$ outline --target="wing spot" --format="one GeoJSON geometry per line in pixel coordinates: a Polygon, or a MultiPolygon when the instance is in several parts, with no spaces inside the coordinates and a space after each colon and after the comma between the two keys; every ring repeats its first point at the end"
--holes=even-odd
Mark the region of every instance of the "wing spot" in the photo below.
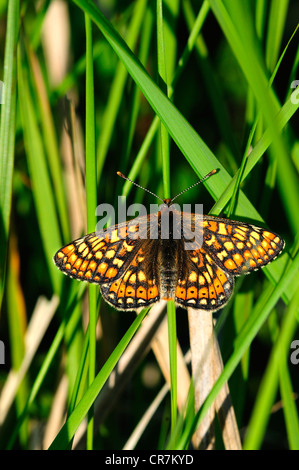
{"type": "Polygon", "coordinates": [[[83,241],[83,243],[79,245],[78,250],[79,253],[82,253],[84,249],[85,250],[87,247],[87,246],[83,241]]]}
{"type": "Polygon", "coordinates": [[[110,239],[110,243],[114,243],[119,241],[120,239],[118,235],[118,230],[116,229],[112,231],[110,239]]]}
{"type": "MultiPolygon", "coordinates": [[[[74,251],[75,247],[74,244],[70,244],[72,245],[69,245],[63,248],[62,251],[65,255],[69,254],[70,252],[74,251]]],[[[84,245],[86,246],[85,243],[84,245]]]]}
{"type": "Polygon", "coordinates": [[[224,245],[224,247],[227,248],[225,249],[229,251],[234,250],[234,245],[233,243],[228,241],[229,242],[225,242],[224,245]]]}
{"type": "Polygon", "coordinates": [[[113,259],[113,263],[115,266],[116,264],[118,268],[121,268],[124,263],[124,260],[118,259],[119,258],[115,258],[113,259]]]}
{"type": "Polygon", "coordinates": [[[193,283],[195,283],[197,280],[197,275],[195,271],[192,271],[189,276],[189,281],[193,283]]]}
{"type": "Polygon", "coordinates": [[[94,254],[94,255],[96,259],[100,260],[103,256],[102,252],[98,251],[94,254]]]}
{"type": "Polygon", "coordinates": [[[143,271],[139,271],[138,274],[138,278],[139,282],[143,282],[146,281],[146,277],[143,271]]]}
{"type": "Polygon", "coordinates": [[[123,279],[126,283],[127,281],[130,276],[132,272],[131,270],[128,270],[125,274],[123,278],[123,279]]]}
{"type": "Polygon", "coordinates": [[[105,255],[108,259],[110,259],[114,257],[115,255],[115,250],[111,249],[112,250],[108,250],[105,255]]]}
{"type": "Polygon", "coordinates": [[[215,243],[216,239],[214,233],[209,240],[205,240],[205,243],[209,246],[210,246],[215,243]]]}
{"type": "Polygon", "coordinates": [[[227,251],[224,250],[222,251],[218,253],[217,252],[217,257],[221,260],[219,261],[223,261],[224,257],[227,257],[228,255],[227,251]]]}
{"type": "Polygon", "coordinates": [[[89,249],[90,248],[86,247],[83,252],[82,255],[83,259],[84,258],[88,255],[89,251],[89,249]]]}
{"type": "Polygon", "coordinates": [[[224,263],[225,268],[227,268],[229,270],[233,270],[237,268],[236,264],[235,263],[232,259],[228,258],[230,259],[227,259],[224,263]]]}
{"type": "Polygon", "coordinates": [[[98,273],[103,275],[106,271],[108,267],[108,264],[104,262],[103,262],[98,266],[97,271],[98,273]]]}
{"type": "Polygon", "coordinates": [[[224,223],[219,223],[218,230],[218,234],[225,235],[227,235],[227,232],[226,227],[224,223]]]}
{"type": "Polygon", "coordinates": [[[235,253],[233,256],[233,258],[235,262],[238,266],[242,265],[244,263],[244,259],[243,258],[239,253],[235,253]]]}
{"type": "Polygon", "coordinates": [[[112,278],[116,276],[118,272],[116,268],[110,268],[107,270],[106,277],[108,278],[112,278]]]}

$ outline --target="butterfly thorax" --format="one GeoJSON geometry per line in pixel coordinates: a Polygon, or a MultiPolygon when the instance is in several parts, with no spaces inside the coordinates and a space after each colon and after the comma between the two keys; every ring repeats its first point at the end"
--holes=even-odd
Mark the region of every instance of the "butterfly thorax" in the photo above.
{"type": "Polygon", "coordinates": [[[174,238],[174,233],[176,221],[177,211],[168,210],[172,200],[164,200],[165,205],[161,206],[161,210],[158,215],[159,223],[159,229],[158,233],[159,239],[159,259],[160,271],[161,293],[161,298],[167,300],[175,298],[175,290],[177,281],[178,253],[178,244],[180,240],[174,238]]]}

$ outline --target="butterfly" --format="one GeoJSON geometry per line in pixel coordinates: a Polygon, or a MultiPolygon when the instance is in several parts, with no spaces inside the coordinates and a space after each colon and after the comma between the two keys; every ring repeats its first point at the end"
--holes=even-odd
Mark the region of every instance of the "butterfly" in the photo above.
{"type": "MultiPolygon", "coordinates": [[[[284,241],[278,234],[257,226],[224,218],[183,212],[177,210],[169,211],[176,197],[172,199],[164,199],[158,213],[140,217],[108,228],[100,232],[91,233],[68,244],[58,250],[53,259],[57,267],[64,273],[75,279],[99,284],[103,298],[116,309],[138,311],[163,299],[174,300],[180,307],[215,311],[223,307],[231,297],[234,286],[234,277],[259,269],[274,260],[284,248],[284,241]],[[174,236],[174,228],[170,228],[168,237],[164,238],[162,227],[163,216],[168,210],[172,221],[181,222],[179,230],[181,237],[174,236]],[[191,249],[186,249],[187,238],[183,228],[186,215],[191,220],[191,232],[201,235],[200,242],[195,239],[191,249]],[[157,228],[156,237],[151,237],[153,226],[157,228]]],[[[195,185],[199,184],[217,171],[213,170],[195,185]]],[[[137,185],[119,172],[119,175],[137,185]]]]}

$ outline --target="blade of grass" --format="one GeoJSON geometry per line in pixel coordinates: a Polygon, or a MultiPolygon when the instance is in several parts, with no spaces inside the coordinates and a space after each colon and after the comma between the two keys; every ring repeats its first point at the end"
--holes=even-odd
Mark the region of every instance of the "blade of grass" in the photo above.
{"type": "MultiPolygon", "coordinates": [[[[202,34],[196,35],[195,47],[202,76],[202,86],[206,89],[211,106],[213,110],[213,114],[224,142],[237,158],[240,152],[238,144],[232,128],[230,118],[226,104],[226,101],[223,95],[222,86],[221,82],[216,74],[209,56],[209,50],[206,45],[202,34]]],[[[182,5],[187,24],[189,29],[193,29],[200,16],[199,14],[194,23],[194,15],[192,6],[190,0],[185,0],[182,5]]],[[[208,1],[203,2],[201,10],[207,14],[210,9],[208,1]]]]}
{"type": "Polygon", "coordinates": [[[174,302],[167,302],[168,333],[169,349],[169,356],[170,378],[170,383],[171,405],[171,432],[173,431],[176,425],[177,415],[177,357],[177,341],[176,318],[176,310],[174,302]]]}
{"type": "Polygon", "coordinates": [[[184,426],[188,428],[188,427],[192,425],[192,420],[194,419],[195,401],[195,394],[193,380],[191,377],[191,380],[185,405],[181,411],[178,417],[175,429],[174,428],[168,438],[168,441],[163,450],[173,450],[178,448],[178,443],[183,432],[184,426]]]}
{"type": "MultiPolygon", "coordinates": [[[[108,101],[103,118],[103,126],[101,130],[101,134],[97,144],[97,173],[99,179],[106,157],[117,115],[124,91],[124,87],[127,79],[127,71],[120,62],[117,68],[110,92],[108,101]]],[[[135,4],[132,20],[129,29],[127,37],[127,43],[130,48],[134,50],[142,24],[147,4],[147,0],[138,0],[135,4]]]]}
{"type": "Polygon", "coordinates": [[[20,111],[26,149],[29,170],[32,182],[33,192],[33,196],[36,208],[45,255],[54,291],[59,294],[62,284],[62,277],[52,261],[53,255],[62,244],[50,179],[41,136],[36,119],[33,101],[29,90],[29,86],[26,75],[25,62],[21,57],[21,52],[19,49],[18,60],[18,84],[20,111]]]}
{"type": "Polygon", "coordinates": [[[255,15],[255,25],[257,33],[257,35],[260,40],[264,37],[264,33],[265,23],[267,12],[267,7],[266,0],[257,0],[256,4],[255,15]]]}
{"type": "Polygon", "coordinates": [[[19,1],[10,0],[8,4],[4,61],[4,88],[0,97],[1,120],[0,127],[0,227],[0,306],[1,308],[5,279],[7,244],[9,231],[12,193],[12,182],[14,163],[15,125],[16,101],[16,56],[17,38],[19,26],[19,1]]]}
{"type": "Polygon", "coordinates": [[[49,168],[54,189],[54,195],[56,199],[58,212],[62,230],[63,240],[70,240],[70,232],[68,219],[65,215],[67,212],[66,196],[64,190],[64,186],[62,170],[56,133],[47,92],[38,59],[28,44],[28,55],[30,62],[32,74],[34,80],[40,119],[44,142],[49,168]]]}
{"type": "Polygon", "coordinates": [[[289,0],[273,0],[270,4],[270,9],[268,25],[266,41],[266,65],[271,72],[274,68],[278,58],[279,52],[281,45],[281,41],[285,24],[285,20],[287,13],[289,5],[289,0]]]}
{"type": "Polygon", "coordinates": [[[85,285],[80,286],[80,289],[77,284],[69,296],[68,303],[65,308],[65,318],[60,325],[53,340],[45,358],[32,385],[27,401],[22,413],[19,417],[16,425],[8,441],[7,449],[11,449],[13,446],[18,434],[21,425],[28,415],[28,411],[34,402],[39,391],[43,383],[51,365],[60,347],[64,337],[66,328],[70,328],[70,333],[75,331],[78,323],[81,319],[81,310],[74,308],[74,305],[78,303],[81,299],[86,287],[85,285]],[[73,313],[69,316],[70,311],[73,313]]]}
{"type": "Polygon", "coordinates": [[[50,447],[50,449],[63,449],[67,448],[69,442],[72,438],[79,425],[88,412],[94,401],[110,374],[132,337],[140,325],[143,319],[149,310],[145,308],[136,318],[127,331],[95,378],[93,382],[88,388],[84,395],[65,423],[53,442],[50,447]]]}
{"type": "MultiPolygon", "coordinates": [[[[129,157],[131,153],[132,146],[134,134],[136,130],[138,115],[141,103],[141,93],[139,89],[134,82],[134,89],[132,94],[132,98],[131,113],[130,111],[128,130],[127,136],[125,136],[126,140],[123,153],[124,157],[123,167],[127,168],[129,157]]],[[[154,15],[151,9],[147,7],[145,15],[142,29],[141,34],[139,52],[139,59],[141,63],[146,64],[147,62],[150,49],[153,32],[154,15]]]]}
{"type": "MultiPolygon", "coordinates": [[[[96,221],[95,211],[97,206],[97,175],[95,145],[95,120],[94,97],[93,58],[92,29],[92,24],[88,15],[85,15],[86,43],[86,134],[86,192],[87,214],[87,233],[95,231],[96,221]]],[[[97,315],[96,311],[97,303],[97,286],[93,285],[88,285],[89,295],[89,367],[88,382],[90,386],[94,380],[96,364],[96,327],[97,315]]],[[[93,413],[93,407],[89,412],[87,430],[87,449],[92,450],[93,446],[93,428],[94,424],[93,413]]]]}
{"type": "MultiPolygon", "coordinates": [[[[19,281],[20,271],[20,264],[19,255],[17,248],[16,240],[14,238],[10,240],[9,253],[9,263],[7,279],[7,297],[8,319],[10,342],[10,354],[12,365],[12,369],[16,372],[18,371],[24,358],[25,349],[24,340],[27,319],[26,318],[25,302],[23,292],[19,281]]],[[[16,412],[18,416],[25,405],[26,398],[28,394],[28,380],[25,378],[20,386],[15,400],[16,412]]],[[[21,445],[26,446],[28,437],[28,422],[25,421],[20,430],[20,439],[21,445]]]]}
{"type": "MultiPolygon", "coordinates": [[[[250,172],[253,168],[258,162],[271,143],[272,139],[271,134],[267,128],[263,135],[258,142],[251,152],[247,159],[247,162],[241,179],[241,183],[248,176],[250,172]]],[[[298,110],[299,104],[298,102],[295,106],[292,100],[292,95],[288,100],[283,106],[275,118],[279,130],[282,130],[297,110],[298,110]]],[[[223,209],[229,200],[231,196],[238,177],[239,172],[237,172],[232,179],[221,196],[214,205],[211,211],[213,214],[218,215],[223,209]]]]}
{"type": "Polygon", "coordinates": [[[287,433],[289,444],[291,450],[299,450],[299,422],[298,411],[296,407],[294,395],[295,395],[292,389],[292,385],[287,363],[280,358],[279,369],[279,379],[281,395],[283,406],[283,410],[285,418],[287,433]]]}
{"type": "MultiPolygon", "coordinates": [[[[280,363],[282,359],[285,364],[287,360],[286,355],[289,351],[289,346],[297,325],[297,320],[299,300],[299,291],[297,291],[294,296],[289,305],[288,310],[282,324],[280,333],[274,345],[268,365],[261,384],[247,430],[243,448],[246,449],[258,449],[260,448],[275,398],[278,385],[280,363]]],[[[296,281],[297,289],[299,284],[296,281]]]]}
{"type": "MultiPolygon", "coordinates": [[[[255,132],[261,114],[262,113],[258,112],[255,119],[250,131],[249,136],[245,148],[240,168],[238,172],[236,181],[234,186],[234,190],[231,199],[229,207],[227,213],[228,219],[233,212],[235,203],[236,203],[237,195],[241,182],[243,179],[243,174],[245,170],[246,164],[248,160],[249,150],[252,143],[255,132]]],[[[278,61],[275,66],[274,70],[269,80],[269,86],[271,86],[274,80],[280,65],[287,50],[298,29],[299,25],[297,25],[287,44],[282,53],[278,61]]]]}
{"type": "MultiPolygon", "coordinates": [[[[167,79],[166,72],[166,54],[164,38],[164,26],[163,17],[162,2],[161,0],[157,0],[156,6],[157,14],[157,46],[158,68],[160,87],[165,94],[168,95],[167,79]]],[[[164,198],[170,198],[170,173],[169,150],[169,138],[168,133],[166,129],[162,123],[160,123],[160,138],[161,146],[162,164],[163,182],[164,198]]]]}

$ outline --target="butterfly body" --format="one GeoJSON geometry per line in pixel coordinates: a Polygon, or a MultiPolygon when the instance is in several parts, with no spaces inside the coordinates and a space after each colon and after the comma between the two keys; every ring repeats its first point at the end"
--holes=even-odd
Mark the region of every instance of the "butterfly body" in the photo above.
{"type": "Polygon", "coordinates": [[[122,310],[137,310],[155,303],[162,299],[173,300],[182,307],[214,311],[224,306],[231,296],[234,284],[234,277],[263,267],[277,257],[284,247],[284,242],[280,236],[261,227],[221,218],[181,212],[171,207],[171,200],[164,201],[158,213],[140,217],[109,228],[99,233],[92,233],[69,244],[59,250],[54,257],[54,262],[60,270],[74,278],[99,284],[104,299],[116,308],[122,310]],[[190,248],[190,233],[201,237],[195,237],[190,248]],[[190,221],[189,230],[185,231],[184,222],[190,221]],[[164,224],[167,219],[166,230],[164,224]]]}

